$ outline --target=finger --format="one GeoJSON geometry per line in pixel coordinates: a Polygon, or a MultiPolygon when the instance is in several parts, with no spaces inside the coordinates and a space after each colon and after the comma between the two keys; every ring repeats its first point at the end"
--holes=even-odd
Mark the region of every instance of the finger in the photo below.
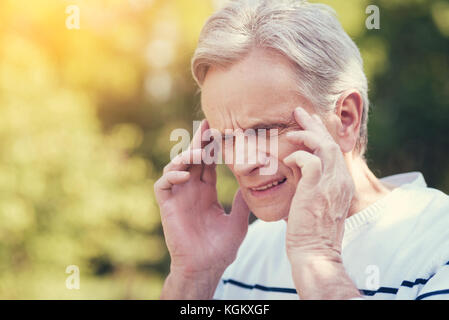
{"type": "Polygon", "coordinates": [[[166,173],[170,171],[185,171],[189,170],[192,176],[199,179],[204,182],[216,185],[216,165],[214,162],[208,165],[203,163],[203,161],[206,156],[204,149],[191,149],[185,151],[178,155],[168,164],[164,167],[163,172],[166,173]],[[197,168],[193,167],[196,164],[202,164],[197,168]]]}
{"type": "Polygon", "coordinates": [[[216,183],[216,165],[222,158],[221,134],[218,130],[214,129],[208,129],[203,137],[207,141],[211,141],[202,149],[204,150],[203,159],[204,164],[201,179],[203,181],[215,185],[216,183]]]}
{"type": "Polygon", "coordinates": [[[194,164],[201,164],[202,155],[203,151],[202,149],[189,149],[179,154],[175,157],[164,167],[163,172],[164,173],[171,171],[184,171],[190,168],[194,164]]]}
{"type": "MultiPolygon", "coordinates": [[[[209,124],[207,120],[203,119],[201,122],[199,127],[195,133],[193,138],[189,147],[189,149],[203,149],[207,143],[207,142],[202,140],[203,135],[205,131],[209,129],[209,124]]],[[[203,155],[200,157],[198,156],[194,158],[194,162],[197,163],[201,163],[201,171],[199,176],[201,181],[204,181],[204,175],[205,165],[202,161],[203,157],[203,155]]]]}
{"type": "Polygon", "coordinates": [[[302,177],[299,182],[308,185],[314,185],[318,183],[321,177],[322,173],[322,163],[319,157],[303,150],[298,151],[294,152],[285,158],[283,161],[286,165],[293,169],[298,166],[301,170],[302,177]]]}
{"type": "Polygon", "coordinates": [[[329,141],[326,139],[321,139],[315,132],[309,131],[292,131],[287,133],[286,137],[290,142],[298,145],[302,144],[310,150],[314,154],[321,158],[322,158],[324,167],[334,161],[335,153],[334,151],[338,151],[339,149],[338,145],[333,141],[329,141]]]}
{"type": "Polygon", "coordinates": [[[169,198],[171,194],[171,190],[174,185],[182,184],[189,180],[190,173],[186,171],[170,171],[162,175],[162,177],[154,184],[154,188],[157,202],[160,204],[165,201],[169,198]]]}
{"type": "Polygon", "coordinates": [[[307,111],[301,107],[297,107],[293,112],[293,116],[296,121],[303,129],[308,130],[313,130],[314,128],[314,121],[311,116],[307,111]]]}
{"type": "Polygon", "coordinates": [[[216,169],[216,165],[217,164],[213,163],[209,165],[204,164],[201,179],[204,182],[215,186],[216,184],[217,178],[216,169]]]}
{"type": "Polygon", "coordinates": [[[203,134],[209,127],[209,125],[206,119],[203,119],[200,124],[193,137],[189,146],[189,149],[200,149],[204,147],[202,139],[203,134]]]}
{"type": "Polygon", "coordinates": [[[243,197],[242,193],[240,189],[238,189],[234,196],[231,212],[229,218],[232,220],[235,227],[247,228],[249,223],[249,218],[250,210],[243,197]]]}
{"type": "Polygon", "coordinates": [[[328,131],[321,118],[317,114],[311,115],[307,111],[300,107],[297,107],[294,112],[294,117],[297,122],[300,126],[306,130],[309,130],[321,134],[327,139],[331,136],[328,131]]]}
{"type": "Polygon", "coordinates": [[[310,131],[290,131],[292,132],[288,132],[286,136],[289,141],[296,144],[303,144],[308,148],[310,149],[312,153],[314,153],[320,150],[320,142],[317,136],[314,132],[310,131]]]}

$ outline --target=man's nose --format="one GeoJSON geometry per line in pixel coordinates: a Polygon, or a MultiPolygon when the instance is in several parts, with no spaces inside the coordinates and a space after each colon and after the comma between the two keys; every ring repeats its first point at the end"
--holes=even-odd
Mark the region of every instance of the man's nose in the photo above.
{"type": "Polygon", "coordinates": [[[237,137],[236,142],[234,149],[234,161],[233,165],[235,173],[239,175],[249,175],[257,171],[257,169],[263,168],[269,164],[270,158],[266,151],[264,143],[257,143],[257,139],[253,136],[245,137],[237,137]]]}
{"type": "Polygon", "coordinates": [[[245,176],[250,175],[255,172],[257,172],[257,170],[266,166],[268,162],[268,157],[265,157],[266,160],[264,160],[260,161],[259,159],[254,163],[244,163],[240,164],[236,163],[234,165],[234,169],[235,173],[241,176],[245,176]]]}

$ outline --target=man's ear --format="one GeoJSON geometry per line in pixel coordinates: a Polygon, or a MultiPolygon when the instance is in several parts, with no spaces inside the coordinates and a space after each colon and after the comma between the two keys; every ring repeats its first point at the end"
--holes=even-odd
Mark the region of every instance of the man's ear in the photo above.
{"type": "Polygon", "coordinates": [[[359,136],[360,129],[363,110],[363,100],[361,95],[356,89],[351,89],[342,93],[336,103],[335,111],[337,118],[336,139],[337,137],[342,152],[346,153],[351,152],[355,148],[357,140],[359,136]]]}

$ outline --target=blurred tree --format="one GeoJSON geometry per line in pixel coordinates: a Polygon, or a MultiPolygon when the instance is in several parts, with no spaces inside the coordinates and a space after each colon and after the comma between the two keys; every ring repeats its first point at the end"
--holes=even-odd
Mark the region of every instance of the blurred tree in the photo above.
{"type": "Polygon", "coordinates": [[[399,0],[381,0],[377,1],[353,0],[346,1],[314,0],[310,2],[326,3],[334,8],[344,28],[360,48],[364,62],[364,68],[369,80],[370,112],[368,130],[369,138],[367,156],[369,165],[379,177],[410,171],[421,171],[429,186],[437,188],[449,193],[449,14],[449,5],[447,1],[415,0],[411,1],[399,0]],[[369,5],[378,5],[380,14],[380,29],[366,30],[365,19],[370,15],[365,13],[365,8],[369,5]]]}
{"type": "MultiPolygon", "coordinates": [[[[104,36],[91,31],[68,31],[64,26],[64,8],[60,2],[45,1],[31,6],[33,11],[13,0],[0,3],[0,11],[4,16],[0,38],[0,288],[0,297],[8,299],[46,298],[157,298],[163,280],[154,267],[160,264],[166,253],[164,242],[158,231],[160,223],[158,211],[153,198],[154,171],[152,164],[133,152],[142,142],[143,133],[139,127],[130,123],[114,124],[105,133],[96,115],[96,104],[105,92],[126,102],[139,88],[137,63],[132,59],[122,59],[128,47],[133,53],[138,45],[127,39],[123,41],[121,29],[130,34],[137,28],[131,18],[121,19],[113,30],[108,30],[107,41],[97,41],[104,36]],[[65,287],[66,269],[70,265],[78,265],[81,275],[80,290],[69,290],[65,287]],[[108,45],[108,41],[122,48],[121,52],[108,45]]],[[[118,4],[109,14],[123,14],[118,4]]],[[[83,7],[81,12],[85,14],[94,9],[83,7]]],[[[138,32],[135,42],[142,41],[138,32]]]]}
{"type": "Polygon", "coordinates": [[[383,49],[383,62],[371,79],[371,94],[372,109],[370,117],[368,158],[372,167],[376,168],[382,176],[407,171],[422,171],[429,186],[437,188],[449,193],[449,35],[448,31],[449,7],[448,2],[436,1],[377,1],[381,14],[381,30],[370,30],[359,42],[364,47],[372,47],[377,43],[381,44],[373,48],[374,52],[383,49]],[[440,16],[446,16],[446,24],[440,23],[440,16]]]}

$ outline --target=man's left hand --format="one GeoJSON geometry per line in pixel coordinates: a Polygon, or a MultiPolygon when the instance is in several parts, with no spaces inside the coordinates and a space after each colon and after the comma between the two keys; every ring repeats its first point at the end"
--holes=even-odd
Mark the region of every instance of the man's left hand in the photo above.
{"type": "MultiPolygon", "coordinates": [[[[292,169],[298,182],[296,192],[292,200],[287,223],[286,247],[288,256],[292,266],[295,283],[300,294],[323,290],[331,290],[332,284],[337,286],[340,280],[349,285],[349,297],[358,296],[358,291],[344,272],[341,257],[341,245],[344,232],[344,222],[348,214],[355,188],[352,178],[348,170],[341,150],[328,131],[321,119],[316,115],[311,115],[299,106],[294,113],[295,119],[304,130],[288,132],[287,136],[291,143],[301,146],[305,146],[305,150],[297,150],[284,159],[284,163],[292,169]],[[320,279],[320,268],[326,268],[328,272],[327,277],[320,279]],[[312,290],[308,290],[308,286],[313,286],[312,290]],[[341,279],[343,273],[346,279],[341,279]],[[308,280],[313,278],[317,281],[308,280]]],[[[308,297],[337,298],[329,293],[321,295],[311,294],[308,297]]]]}

